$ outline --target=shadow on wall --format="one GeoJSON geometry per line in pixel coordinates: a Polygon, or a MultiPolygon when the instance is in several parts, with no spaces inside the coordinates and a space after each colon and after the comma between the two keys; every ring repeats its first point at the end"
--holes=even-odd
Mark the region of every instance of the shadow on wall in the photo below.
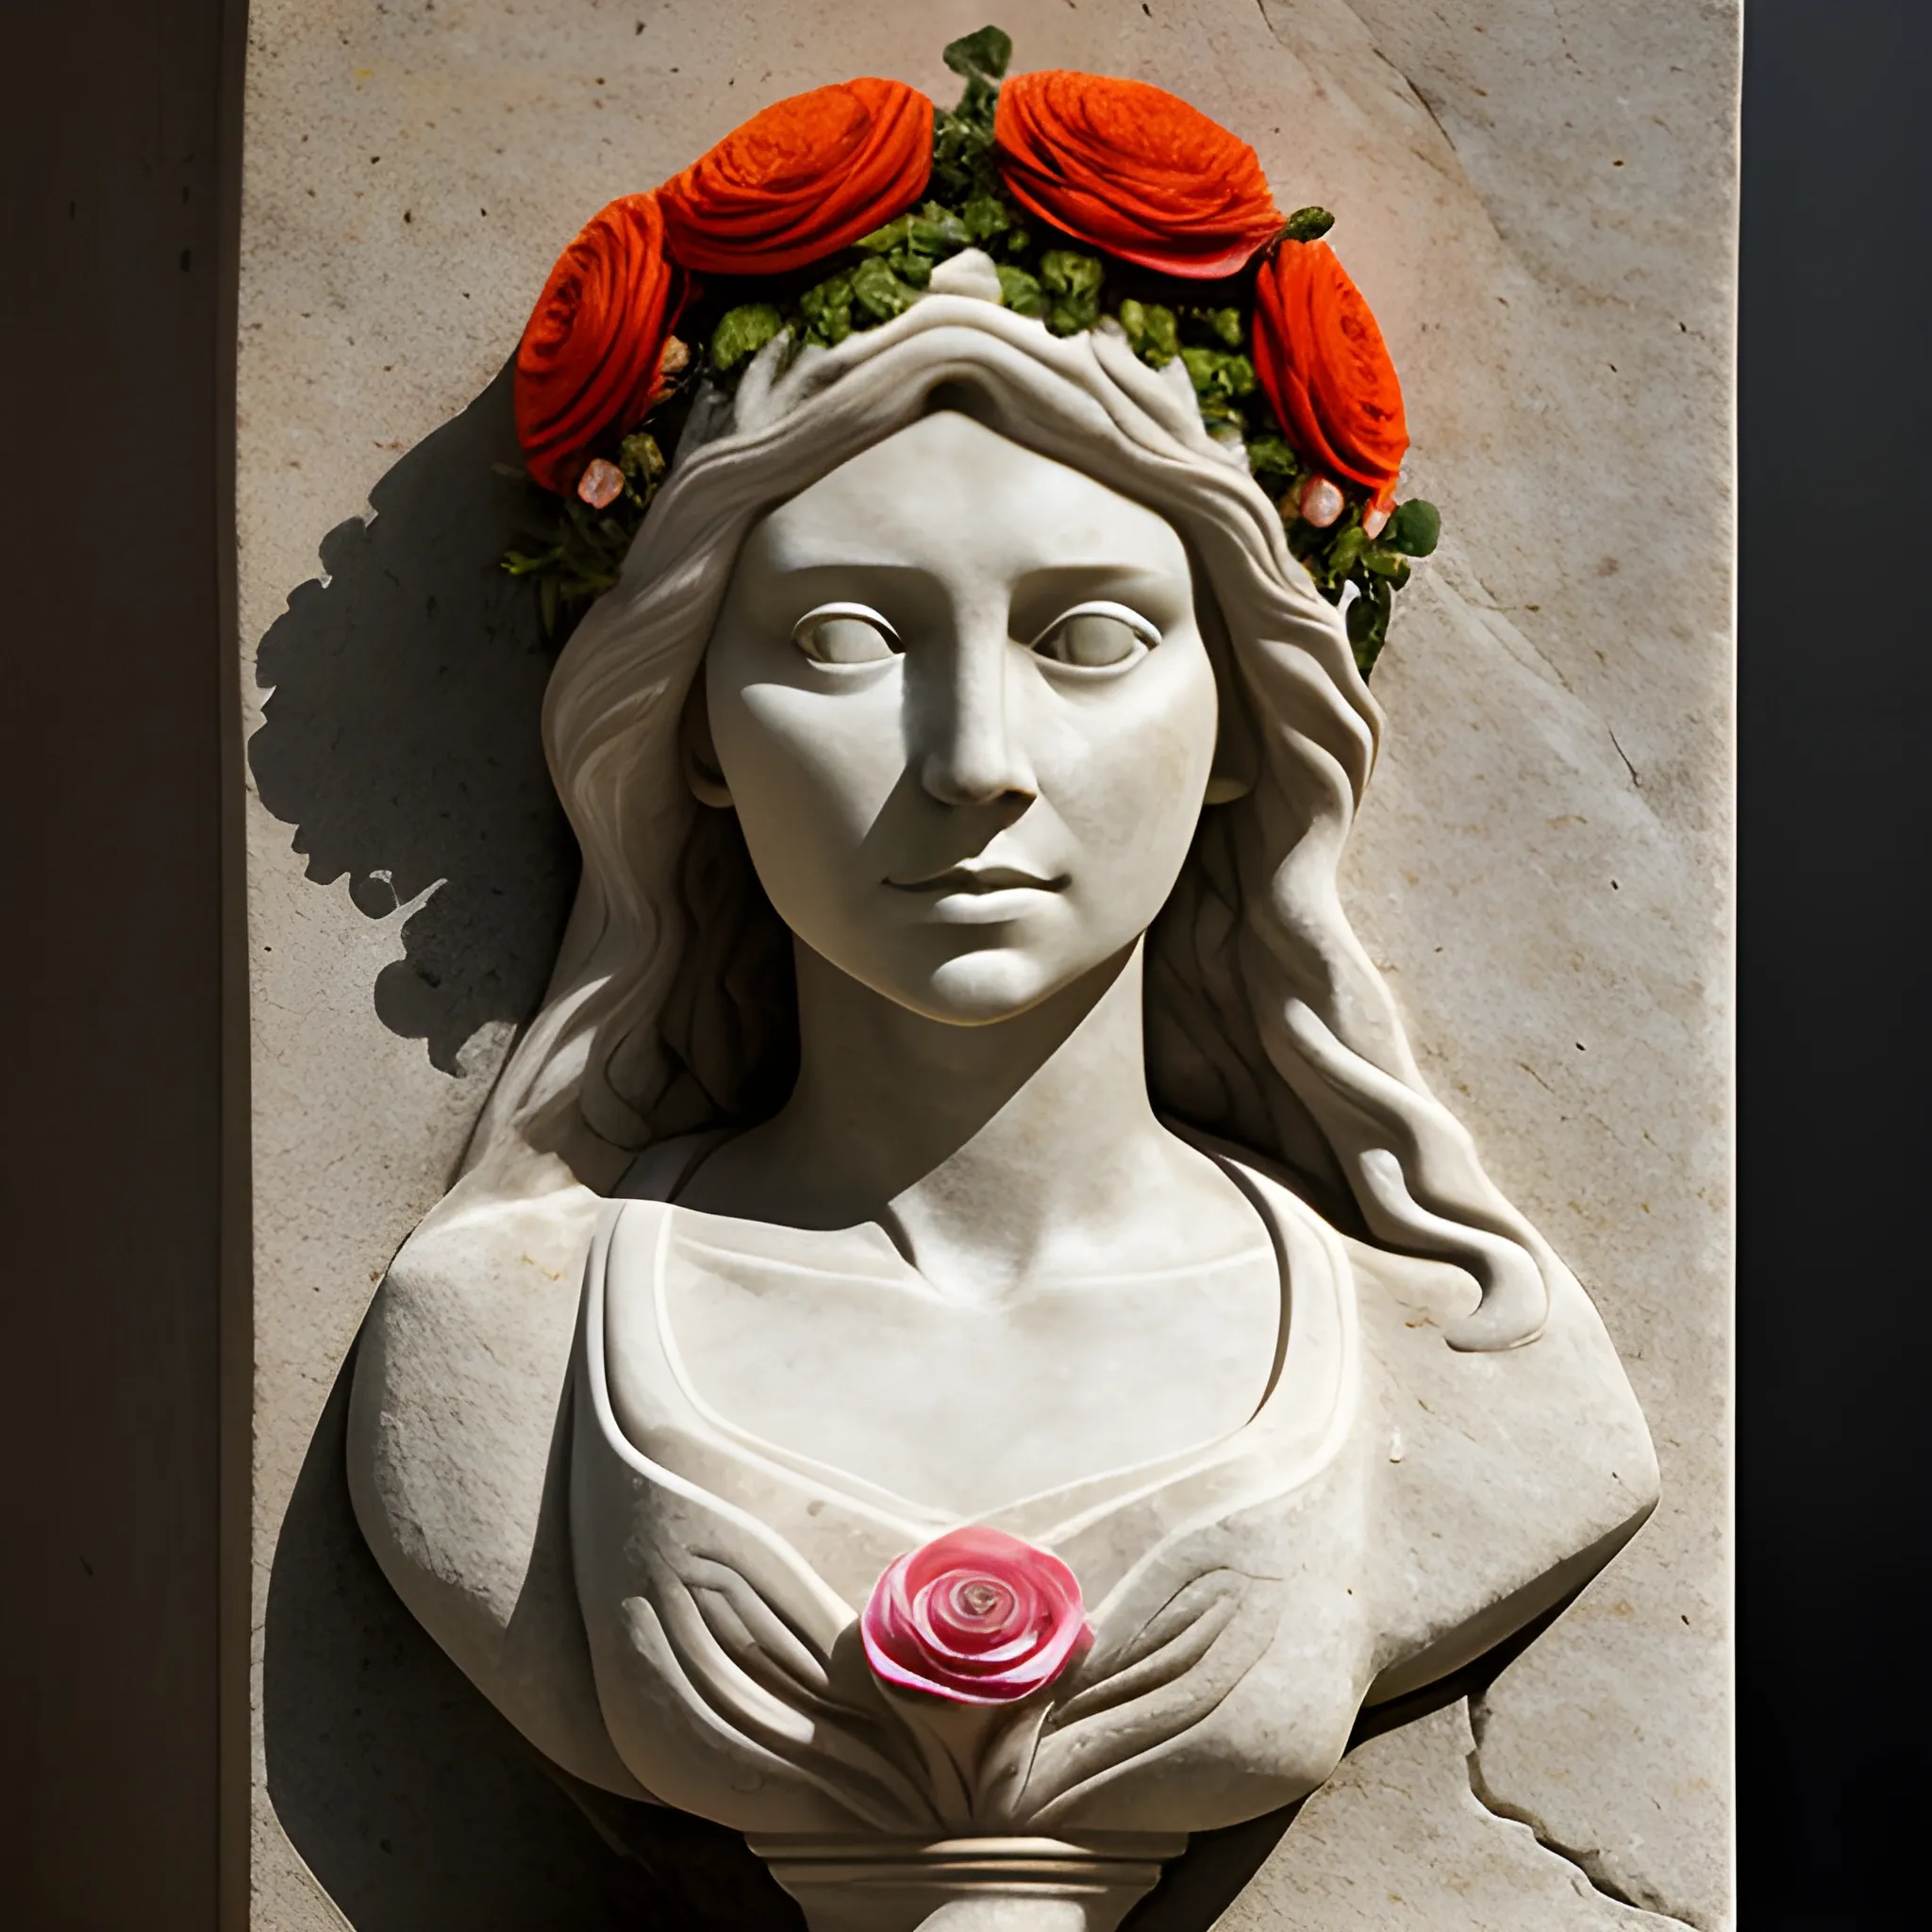
{"type": "MultiPolygon", "coordinates": [[[[258,653],[258,681],[273,690],[248,757],[264,805],[288,824],[316,883],[348,877],[355,905],[375,919],[436,888],[401,928],[407,955],[377,976],[374,1004],[390,1031],[425,1041],[433,1064],[454,1074],[461,1048],[487,1023],[526,1021],[541,1000],[576,881],[576,852],[542,762],[538,716],[551,660],[539,637],[533,598],[497,568],[503,550],[525,533],[531,500],[523,483],[495,470],[518,460],[508,368],[469,408],[401,458],[374,490],[375,519],[342,524],[321,545],[326,581],[298,587],[258,653]]],[[[278,1539],[266,1607],[262,1721],[269,1796],[291,1842],[358,1932],[802,1932],[800,1914],[737,1835],[691,1817],[593,1791],[548,1767],[442,1654],[391,1591],[355,1524],[346,1487],[344,1435],[352,1356],[313,1436],[278,1539]]],[[[1274,1847],[1291,1815],[1282,1812],[1200,1839],[1128,1921],[1129,1932],[1206,1932],[1274,1847]]]]}
{"type": "Polygon", "coordinates": [[[347,876],[354,904],[375,919],[437,888],[401,928],[407,956],[383,970],[374,990],[377,1016],[393,1034],[425,1041],[432,1063],[454,1074],[462,1045],[486,1023],[525,1021],[540,1003],[577,876],[576,851],[543,764],[538,720],[551,658],[541,641],[533,595],[497,567],[504,550],[529,531],[529,489],[494,466],[519,463],[508,365],[473,404],[398,460],[373,491],[374,520],[342,523],[321,544],[325,581],[303,583],[261,641],[257,683],[274,689],[247,754],[263,805],[295,830],[292,843],[318,884],[347,876]]]}

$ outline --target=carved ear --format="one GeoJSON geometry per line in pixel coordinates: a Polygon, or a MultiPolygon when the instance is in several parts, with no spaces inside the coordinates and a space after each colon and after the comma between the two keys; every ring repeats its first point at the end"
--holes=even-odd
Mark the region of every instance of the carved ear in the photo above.
{"type": "Polygon", "coordinates": [[[680,758],[688,788],[701,804],[717,808],[729,808],[734,803],[717,757],[709,724],[705,669],[701,663],[690,688],[680,721],[680,758]]]}

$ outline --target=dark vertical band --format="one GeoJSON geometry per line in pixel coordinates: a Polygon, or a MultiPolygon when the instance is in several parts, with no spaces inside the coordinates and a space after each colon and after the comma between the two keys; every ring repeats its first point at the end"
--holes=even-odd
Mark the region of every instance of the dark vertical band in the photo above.
{"type": "Polygon", "coordinates": [[[1922,1659],[1932,1467],[1923,1438],[1932,1313],[1927,1277],[1932,1045],[1924,929],[1932,829],[1932,641],[1921,530],[1932,439],[1932,263],[1919,239],[1932,229],[1932,11],[1919,0],[1747,0],[1745,47],[1741,324],[1740,1343],[1739,1533],[1741,1925],[1763,1927],[1907,1924],[1922,1857],[1926,1754],[1922,1659]]]}
{"type": "Polygon", "coordinates": [[[0,263],[0,961],[4,1391],[0,1395],[0,1669],[7,1799],[0,1807],[0,1922],[24,1927],[207,1928],[246,1913],[246,1323],[245,1058],[233,626],[233,342],[242,0],[20,0],[7,9],[8,112],[0,117],[6,242],[0,263]]]}

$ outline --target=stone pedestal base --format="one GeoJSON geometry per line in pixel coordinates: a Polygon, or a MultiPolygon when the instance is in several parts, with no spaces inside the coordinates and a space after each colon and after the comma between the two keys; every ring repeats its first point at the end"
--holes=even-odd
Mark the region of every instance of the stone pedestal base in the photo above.
{"type": "Polygon", "coordinates": [[[1075,1841],[1042,1838],[961,1839],[928,1843],[880,1838],[754,1838],[750,1844],[804,1910],[811,1932],[1114,1932],[1133,1905],[1155,1887],[1163,1863],[1187,1846],[1185,1834],[1093,1834],[1075,1841]]]}

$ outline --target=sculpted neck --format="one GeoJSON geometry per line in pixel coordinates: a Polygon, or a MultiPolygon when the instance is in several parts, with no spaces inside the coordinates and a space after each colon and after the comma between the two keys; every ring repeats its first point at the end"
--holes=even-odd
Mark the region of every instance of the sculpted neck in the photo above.
{"type": "Polygon", "coordinates": [[[905,1009],[798,946],[801,1073],[791,1099],[775,1118],[724,1148],[700,1171],[687,1198],[691,1206],[804,1226],[839,1227],[878,1222],[936,1288],[976,1297],[1001,1293],[1025,1275],[1077,1271],[1109,1250],[1132,1191],[1171,1166],[1175,1144],[1155,1119],[1145,1084],[1140,944],[1027,1012],[978,1027],[941,1023],[905,1009]]]}

